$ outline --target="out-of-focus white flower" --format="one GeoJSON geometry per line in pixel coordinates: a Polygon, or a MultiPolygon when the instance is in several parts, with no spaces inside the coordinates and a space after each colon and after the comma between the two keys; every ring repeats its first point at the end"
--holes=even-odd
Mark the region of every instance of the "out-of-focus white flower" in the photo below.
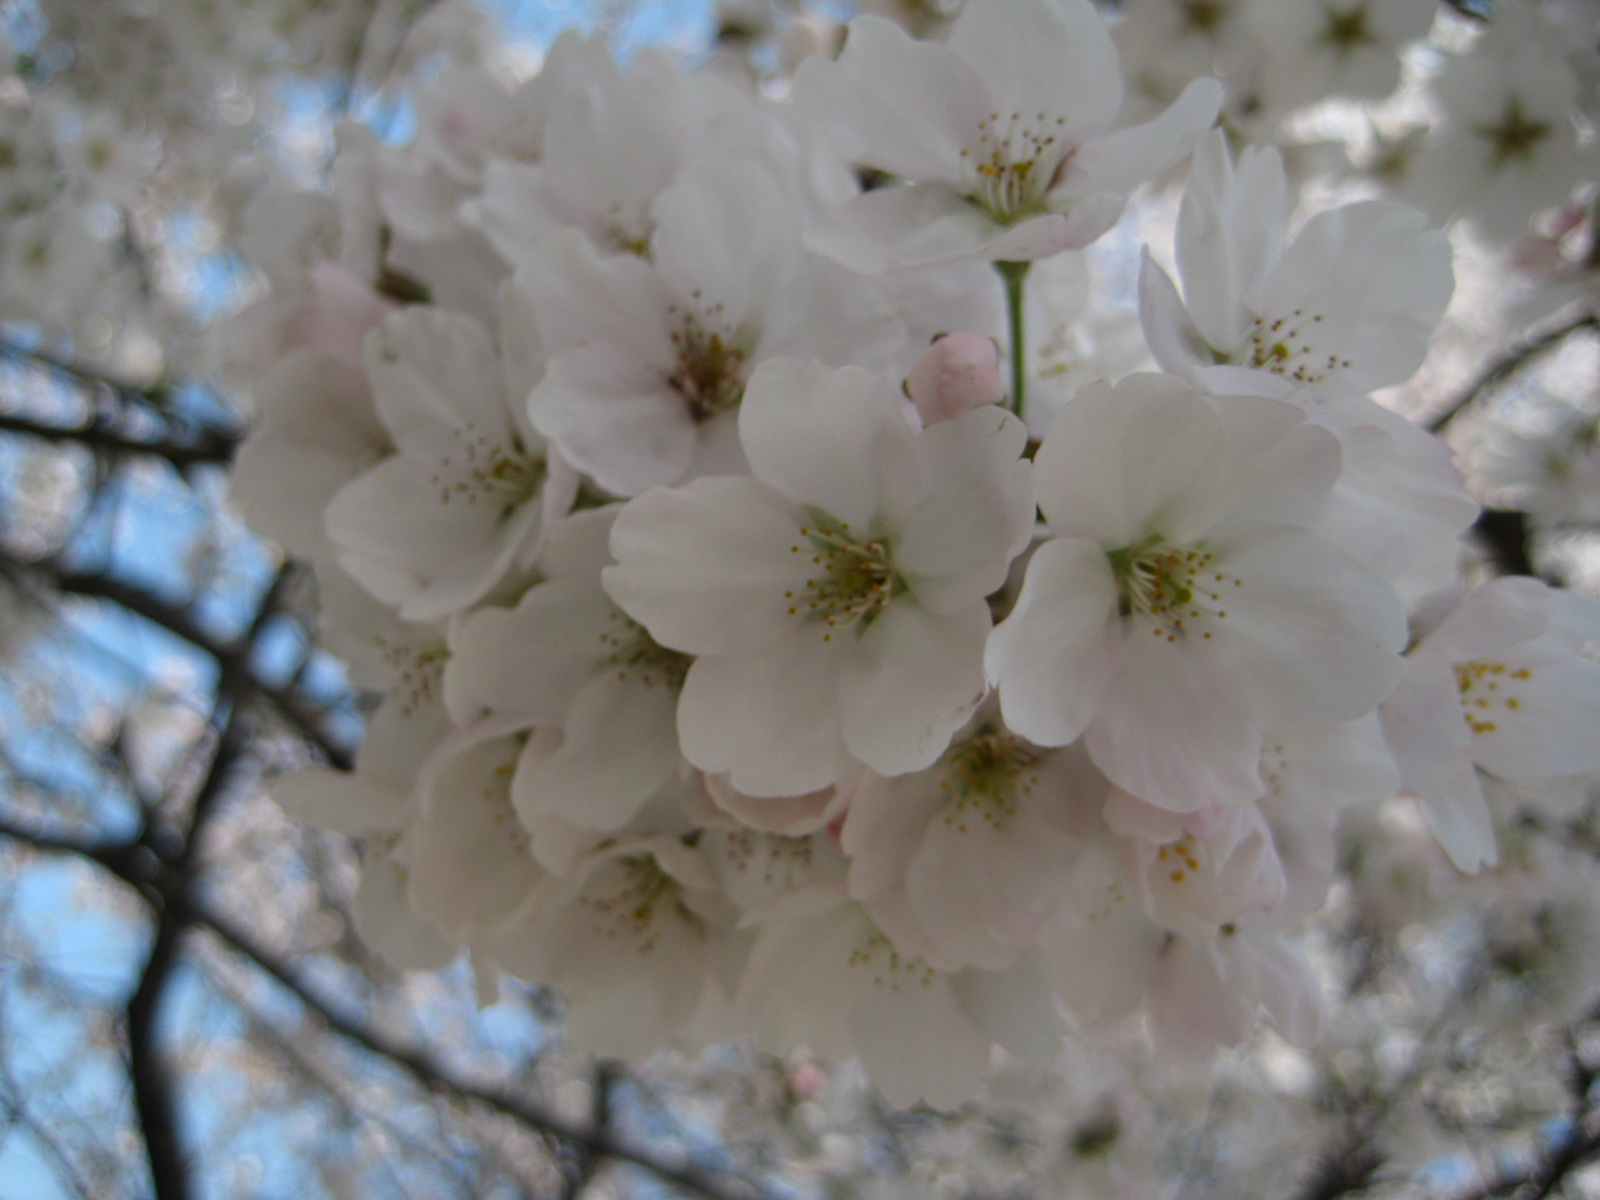
{"type": "Polygon", "coordinates": [[[1248,17],[1262,43],[1262,95],[1267,106],[1278,113],[1333,96],[1379,99],[1394,91],[1400,79],[1400,53],[1406,44],[1426,36],[1439,8],[1433,0],[1255,0],[1248,17]]]}
{"type": "Polygon", "coordinates": [[[1580,143],[1573,117],[1578,85],[1561,50],[1538,25],[1532,6],[1502,6],[1488,32],[1471,53],[1453,60],[1432,84],[1443,117],[1421,146],[1406,176],[1406,194],[1441,218],[1460,213],[1492,241],[1507,242],[1524,232],[1532,216],[1566,203],[1578,182],[1593,178],[1597,157],[1594,139],[1580,143]]]}
{"type": "Polygon", "coordinates": [[[1473,871],[1497,858],[1491,813],[1478,776],[1480,770],[1516,787],[1600,771],[1600,668],[1580,655],[1583,646],[1600,639],[1600,601],[1551,589],[1533,579],[1506,576],[1461,593],[1436,597],[1417,618],[1421,630],[1406,655],[1406,678],[1382,710],[1383,726],[1407,787],[1420,798],[1438,839],[1460,870],[1473,871]]]}
{"type": "Polygon", "coordinates": [[[552,233],[538,243],[517,275],[550,362],[527,402],[530,419],[570,462],[613,494],[628,496],[704,474],[743,470],[733,422],[751,372],[764,359],[789,353],[836,364],[881,361],[897,344],[898,327],[879,297],[842,269],[803,250],[795,213],[772,176],[753,163],[710,159],[686,169],[650,209],[655,223],[649,258],[601,253],[573,229],[552,233]]]}
{"type": "Polygon", "coordinates": [[[378,414],[399,451],[342,488],[326,509],[327,532],[339,550],[340,564],[379,599],[396,606],[403,617],[425,621],[444,617],[482,598],[519,561],[536,554],[546,472],[542,442],[508,398],[500,358],[487,332],[469,317],[430,308],[411,308],[392,315],[368,339],[367,369],[378,414]]]}

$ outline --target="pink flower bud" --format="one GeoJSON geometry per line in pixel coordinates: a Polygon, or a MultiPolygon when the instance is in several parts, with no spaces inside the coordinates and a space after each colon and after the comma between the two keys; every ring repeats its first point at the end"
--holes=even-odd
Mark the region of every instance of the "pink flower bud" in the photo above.
{"type": "Polygon", "coordinates": [[[304,348],[325,352],[360,364],[365,336],[396,305],[355,274],[336,264],[320,261],[310,270],[311,294],[285,318],[281,331],[283,349],[287,351],[304,348]]]}
{"type": "Polygon", "coordinates": [[[906,378],[906,388],[924,426],[960,416],[983,405],[1004,402],[1005,390],[1000,373],[997,348],[992,339],[969,333],[957,333],[938,337],[917,361],[906,378]]]}

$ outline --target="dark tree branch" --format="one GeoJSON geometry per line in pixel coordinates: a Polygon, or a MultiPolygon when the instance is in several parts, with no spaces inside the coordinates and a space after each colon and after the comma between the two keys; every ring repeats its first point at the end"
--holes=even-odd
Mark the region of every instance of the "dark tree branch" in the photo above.
{"type": "MultiPolygon", "coordinates": [[[[39,586],[28,587],[30,580],[45,583],[56,593],[108,601],[178,637],[215,660],[224,675],[234,674],[255,694],[266,700],[292,728],[318,749],[331,765],[348,771],[353,765],[353,756],[347,748],[336,743],[319,722],[315,708],[304,701],[295,690],[268,683],[257,676],[250,661],[253,639],[249,636],[229,644],[217,638],[195,621],[189,611],[148,591],[105,574],[64,567],[51,561],[26,565],[0,555],[0,571],[20,590],[39,598],[39,586]]],[[[276,610],[264,603],[257,623],[276,610]]],[[[282,572],[276,589],[285,586],[282,572]]]]}
{"type": "Polygon", "coordinates": [[[592,1159],[612,1158],[640,1167],[669,1183],[712,1200],[751,1200],[760,1193],[756,1187],[745,1180],[719,1178],[698,1170],[669,1162],[640,1147],[629,1145],[605,1129],[576,1124],[502,1088],[475,1084],[460,1078],[421,1051],[396,1042],[373,1028],[347,1017],[313,991],[287,964],[234,922],[207,908],[195,907],[193,917],[297,997],[335,1033],[406,1070],[424,1089],[442,1091],[508,1116],[527,1127],[578,1148],[592,1159]]]}
{"type": "Polygon", "coordinates": [[[1531,531],[1527,514],[1519,510],[1483,509],[1472,528],[1472,532],[1484,546],[1497,571],[1503,574],[1524,575],[1537,575],[1531,552],[1531,531]]]}
{"type": "Polygon", "coordinates": [[[26,348],[9,342],[0,342],[0,356],[24,366],[37,368],[70,381],[79,386],[111,393],[123,400],[148,405],[160,411],[164,406],[169,389],[160,385],[145,387],[112,378],[80,364],[59,357],[43,350],[26,348]]]}
{"type": "Polygon", "coordinates": [[[1600,314],[1587,310],[1579,315],[1533,336],[1514,347],[1484,368],[1456,401],[1429,421],[1427,428],[1434,433],[1440,433],[1461,413],[1547,352],[1559,346],[1569,337],[1579,332],[1600,327],[1600,314]]]}
{"type": "Polygon", "coordinates": [[[68,428],[0,412],[0,432],[26,435],[63,445],[78,445],[112,455],[149,456],[165,460],[181,472],[203,465],[225,466],[232,461],[238,443],[236,438],[210,430],[201,431],[194,439],[180,440],[141,439],[118,431],[108,423],[99,420],[68,428]]]}

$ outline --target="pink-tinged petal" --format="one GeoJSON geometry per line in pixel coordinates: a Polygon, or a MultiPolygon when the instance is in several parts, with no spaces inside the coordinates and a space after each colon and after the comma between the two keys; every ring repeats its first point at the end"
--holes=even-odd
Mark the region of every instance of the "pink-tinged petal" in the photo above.
{"type": "Polygon", "coordinates": [[[611,648],[603,639],[615,629],[619,614],[595,582],[554,579],[530,588],[515,609],[487,607],[472,611],[450,633],[450,657],[444,668],[444,701],[457,725],[467,725],[485,712],[525,718],[527,724],[561,725],[577,692],[611,648]]]}
{"type": "Polygon", "coordinates": [[[1001,377],[998,349],[994,339],[970,333],[957,333],[938,337],[918,359],[907,374],[904,387],[925,427],[961,416],[982,406],[1002,403],[1006,397],[1006,386],[1001,377]]]}
{"type": "Polygon", "coordinates": [[[569,350],[552,358],[544,378],[528,397],[529,418],[538,430],[553,442],[571,465],[593,477],[602,487],[618,495],[633,496],[654,486],[674,484],[685,475],[697,445],[697,426],[684,399],[670,387],[663,373],[618,344],[604,343],[569,350]]]}
{"type": "Polygon", "coordinates": [[[1293,1045],[1304,1047],[1314,1045],[1323,1028],[1324,1008],[1321,983],[1308,962],[1276,933],[1250,930],[1246,936],[1228,938],[1218,943],[1217,952],[1223,958],[1226,977],[1240,981],[1266,1010],[1278,1032],[1293,1045]]]}
{"type": "Polygon", "coordinates": [[[885,977],[884,986],[859,988],[848,1022],[858,1053],[873,1083],[890,1103],[905,1106],[921,1101],[937,1107],[950,1107],[973,1096],[987,1071],[992,1040],[975,1027],[957,1003],[946,977],[936,976],[924,987],[921,968],[912,967],[885,977]]]}
{"type": "Polygon", "coordinates": [[[691,654],[731,654],[764,651],[796,625],[791,594],[802,590],[812,560],[799,536],[799,522],[786,499],[749,477],[706,477],[676,489],[654,489],[630,503],[615,520],[610,544],[617,563],[601,573],[605,591],[661,644],[691,654]]]}
{"type": "Polygon", "coordinates": [[[1003,971],[961,971],[950,977],[951,988],[960,1007],[980,1030],[1018,1059],[1033,1064],[1049,1064],[1060,1055],[1065,1028],[1062,1015],[1050,992],[1045,963],[1038,953],[1030,953],[1003,971]]]}
{"type": "Polygon", "coordinates": [[[1228,617],[1219,619],[1219,629],[1226,629],[1249,673],[1253,692],[1279,720],[1351,720],[1373,710],[1393,693],[1405,670],[1400,654],[1408,636],[1404,608],[1393,589],[1317,536],[1293,527],[1243,524],[1232,527],[1215,541],[1219,570],[1240,581],[1237,586],[1218,584],[1228,617]]]}
{"type": "Polygon", "coordinates": [[[599,341],[624,346],[637,359],[663,369],[676,359],[669,337],[668,308],[676,298],[651,264],[632,255],[603,255],[577,230],[560,230],[541,238],[514,278],[531,302],[543,348],[550,355],[599,341]]]}
{"type": "Polygon", "coordinates": [[[1379,719],[1386,740],[1395,757],[1403,786],[1416,791],[1438,785],[1461,769],[1472,737],[1462,717],[1457,684],[1449,663],[1413,655],[1408,659],[1406,676],[1380,710],[1379,719]]]}
{"type": "Polygon", "coordinates": [[[1101,384],[1086,388],[1063,408],[1051,426],[1035,459],[1034,484],[1040,506],[1055,533],[1092,539],[1108,549],[1128,547],[1154,531],[1178,542],[1206,533],[1231,497],[1229,449],[1220,419],[1210,400],[1180,378],[1138,373],[1113,386],[1101,384]]]}
{"type": "Polygon", "coordinates": [[[903,884],[907,867],[918,848],[920,837],[944,799],[935,787],[919,786],[926,778],[919,775],[915,782],[890,779],[874,774],[867,774],[852,794],[840,835],[840,848],[849,858],[848,892],[852,898],[870,902],[903,884]]]}
{"type": "Polygon", "coordinates": [[[676,728],[677,690],[660,677],[647,682],[637,669],[624,673],[604,670],[578,692],[566,717],[562,747],[531,771],[519,771],[513,789],[519,812],[549,811],[587,829],[616,830],[630,821],[657,790],[672,778],[679,764],[676,728]]]}
{"type": "Polygon", "coordinates": [[[947,45],[976,72],[989,91],[1002,130],[1013,112],[1026,120],[1041,112],[1064,118],[1064,124],[1041,131],[1072,142],[1110,127],[1122,106],[1123,90],[1119,57],[1103,19],[1088,0],[1056,0],[1020,5],[1004,0],[968,0],[950,31],[947,45]]]}
{"type": "Polygon", "coordinates": [[[738,416],[740,439],[755,476],[798,506],[818,508],[862,534],[871,536],[873,518],[907,511],[924,492],[924,479],[917,450],[917,435],[908,424],[894,391],[882,378],[857,368],[831,369],[819,363],[783,358],[763,362],[751,376],[738,416]]]}
{"type": "Polygon", "coordinates": [[[1140,324],[1152,355],[1163,370],[1178,375],[1187,375],[1190,370],[1211,363],[1210,350],[1193,321],[1169,275],[1158,265],[1145,247],[1143,254],[1139,279],[1140,324]]]}
{"type": "Polygon", "coordinates": [[[1014,610],[990,635],[985,658],[988,676],[997,685],[1007,726],[1038,745],[1059,746],[1075,741],[1099,712],[1116,669],[1122,637],[1114,578],[1105,554],[1094,541],[1060,537],[1044,544],[1034,553],[1014,610]]]}
{"type": "Polygon", "coordinates": [[[1265,791],[1259,772],[1263,717],[1252,701],[1251,677],[1216,640],[1188,636],[1172,643],[1162,631],[1132,620],[1121,649],[1118,674],[1099,713],[1084,735],[1090,758],[1111,781],[1146,802],[1176,812],[1192,812],[1210,807],[1247,804],[1265,791]]]}
{"type": "MultiPolygon", "coordinates": [[[[859,272],[873,275],[968,259],[991,259],[990,248],[1007,232],[949,185],[920,183],[879,189],[841,204],[806,234],[805,242],[812,250],[859,272]]],[[[1068,248],[1065,236],[1047,236],[1045,231],[1059,228],[1060,217],[1036,218],[1026,226],[1038,222],[1039,244],[1011,247],[1014,254],[1030,248],[1036,251],[1030,258],[1068,248]]]]}
{"type": "Polygon", "coordinates": [[[1063,884],[1080,844],[1065,826],[1064,811],[1075,799],[1060,786],[1064,781],[1041,772],[1025,772],[1018,777],[1013,812],[994,813],[977,804],[965,809],[947,805],[946,812],[929,823],[906,873],[906,891],[915,916],[940,959],[992,970],[1010,964],[1038,935],[1060,904],[1063,884]]]}
{"type": "Polygon", "coordinates": [[[979,126],[991,109],[988,92],[971,67],[947,47],[911,38],[903,29],[879,17],[867,14],[851,22],[844,50],[835,63],[817,55],[804,59],[795,74],[794,103],[800,120],[824,133],[847,162],[875,167],[912,180],[958,180],[962,171],[961,151],[976,141],[979,126]]]}
{"type": "Polygon", "coordinates": [[[1214,123],[1225,93],[1216,79],[1204,78],[1192,81],[1169,107],[1150,121],[1093,139],[1078,148],[1068,165],[1061,181],[1047,197],[1052,210],[1063,211],[1095,193],[1124,198],[1140,185],[1154,178],[1187,156],[1202,132],[1214,123]]]}
{"type": "Polygon", "coordinates": [[[855,757],[883,775],[896,775],[930,766],[944,750],[987,691],[983,665],[984,645],[991,621],[987,605],[980,600],[968,609],[936,615],[906,599],[889,605],[865,630],[840,632],[834,640],[844,643],[838,687],[845,745],[855,757]]]}
{"type": "Polygon", "coordinates": [[[1212,952],[1181,937],[1173,940],[1162,954],[1147,997],[1150,1034],[1159,1052],[1180,1061],[1197,1062],[1210,1058],[1219,1048],[1239,1044],[1248,1032],[1257,1008],[1253,997],[1243,997],[1222,978],[1212,952]]]}
{"type": "Polygon", "coordinates": [[[828,787],[852,768],[839,724],[839,703],[837,697],[838,653],[819,648],[800,652],[697,659],[688,673],[678,707],[678,732],[683,753],[697,768],[713,773],[728,772],[733,786],[750,796],[791,796],[828,787]]]}
{"type": "Polygon", "coordinates": [[[1484,866],[1492,866],[1499,860],[1492,816],[1475,767],[1464,761],[1456,774],[1447,779],[1416,790],[1434,834],[1456,867],[1463,872],[1474,873],[1484,866]]]}
{"type": "Polygon", "coordinates": [[[983,598],[1003,586],[1012,560],[1027,546],[1034,524],[1034,504],[1029,463],[1020,458],[1028,435],[1024,424],[1008,412],[991,405],[925,430],[918,441],[928,492],[904,518],[893,550],[895,565],[919,603],[930,610],[949,613],[983,598]]]}
{"type": "Polygon", "coordinates": [[[1040,943],[1053,968],[1055,992],[1074,1017],[1092,1025],[1121,1019],[1137,1009],[1150,984],[1163,944],[1171,935],[1144,917],[1127,898],[1112,899],[1107,891],[1105,902],[1095,908],[1082,924],[1069,925],[1062,921],[1051,926],[1040,943]],[[1095,964],[1091,971],[1084,968],[1087,963],[1095,964]]]}

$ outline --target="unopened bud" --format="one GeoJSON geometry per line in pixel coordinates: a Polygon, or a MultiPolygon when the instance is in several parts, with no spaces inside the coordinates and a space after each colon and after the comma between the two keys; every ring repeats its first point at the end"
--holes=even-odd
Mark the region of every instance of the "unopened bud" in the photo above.
{"type": "Polygon", "coordinates": [[[938,337],[912,367],[905,381],[907,393],[915,406],[924,426],[960,416],[985,404],[1002,403],[1005,398],[996,345],[992,339],[971,333],[956,333],[938,337]]]}

